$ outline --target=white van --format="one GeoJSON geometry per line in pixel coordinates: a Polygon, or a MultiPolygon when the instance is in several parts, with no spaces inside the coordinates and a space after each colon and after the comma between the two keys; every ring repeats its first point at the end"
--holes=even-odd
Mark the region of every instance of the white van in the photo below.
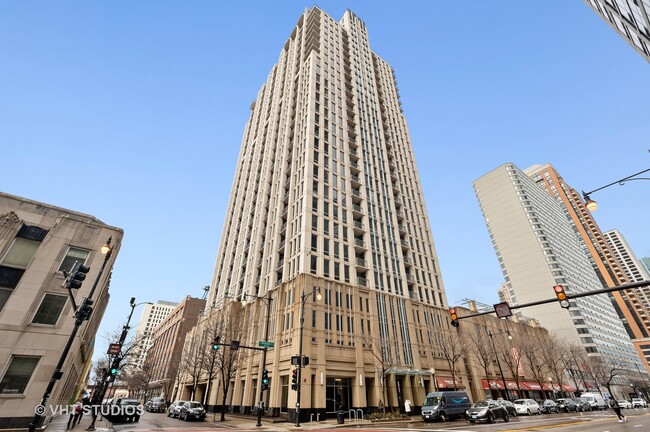
{"type": "Polygon", "coordinates": [[[602,410],[606,409],[607,405],[603,397],[600,393],[584,393],[580,394],[580,398],[585,398],[591,406],[591,410],[602,410]]]}

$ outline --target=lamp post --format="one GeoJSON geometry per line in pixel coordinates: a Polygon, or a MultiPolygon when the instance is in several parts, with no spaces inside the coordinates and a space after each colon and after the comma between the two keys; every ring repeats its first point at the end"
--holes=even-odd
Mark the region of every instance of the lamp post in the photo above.
{"type": "MultiPolygon", "coordinates": [[[[499,357],[496,351],[493,340],[493,335],[488,328],[487,331],[490,338],[494,353],[497,363],[501,379],[503,383],[504,387],[504,391],[506,400],[509,401],[508,389],[506,383],[500,362],[499,357]]],[[[508,337],[511,341],[512,337],[509,332],[509,331],[505,332],[501,332],[494,334],[497,335],[504,334],[508,334],[508,337]]]]}
{"type": "MultiPolygon", "coordinates": [[[[246,306],[246,297],[251,297],[265,302],[266,306],[266,320],[265,329],[264,342],[268,342],[269,333],[270,315],[272,296],[269,290],[266,297],[262,297],[245,293],[243,294],[242,305],[246,306]]],[[[262,424],[261,420],[264,407],[263,398],[262,373],[260,373],[259,400],[257,411],[257,421],[256,426],[260,427],[262,424]]],[[[267,347],[265,347],[262,354],[262,368],[266,370],[266,365],[267,347]]]]}
{"type": "Polygon", "coordinates": [[[550,377],[548,378],[549,382],[549,386],[550,385],[554,400],[555,398],[556,400],[555,391],[555,387],[553,385],[553,381],[552,377],[550,377]]]}
{"type": "MultiPolygon", "coordinates": [[[[300,428],[300,406],[301,398],[302,376],[302,369],[304,360],[303,357],[303,339],[304,317],[305,301],[310,295],[320,301],[322,297],[319,287],[313,287],[312,292],[307,292],[305,288],[303,288],[303,293],[300,298],[301,304],[300,329],[299,332],[299,359],[297,367],[297,389],[296,412],[296,419],[295,426],[300,428]]],[[[306,286],[307,273],[304,273],[304,285],[306,286]]]]}
{"type": "Polygon", "coordinates": [[[623,186],[627,181],[640,180],[650,180],[650,177],[638,177],[640,175],[650,171],[650,168],[621,179],[615,181],[606,185],[593,190],[589,192],[582,192],[583,197],[585,201],[586,208],[590,211],[596,211],[598,208],[597,202],[591,199],[590,195],[593,193],[617,184],[623,186]]]}
{"type": "MultiPolygon", "coordinates": [[[[124,326],[118,343],[120,347],[120,352],[114,357],[112,362],[106,372],[114,368],[119,368],[119,363],[122,359],[122,348],[130,328],[130,323],[135,307],[144,304],[154,304],[151,302],[141,302],[136,304],[134,296],[130,300],[131,310],[124,326]]],[[[97,416],[97,410],[95,407],[102,402],[109,384],[108,377],[108,373],[104,373],[99,390],[93,394],[92,403],[94,408],[91,423],[86,430],[91,431],[95,431],[95,424],[97,416]]]]}
{"type": "Polygon", "coordinates": [[[34,417],[28,428],[28,432],[34,432],[36,428],[40,426],[43,415],[46,411],[46,404],[57,380],[63,377],[62,369],[66,359],[79,328],[84,321],[89,319],[92,312],[92,308],[87,309],[85,315],[80,312],[83,307],[89,307],[93,302],[92,297],[94,293],[105,268],[112,254],[112,249],[110,246],[112,236],[101,249],[101,253],[105,255],[104,260],[98,274],[90,291],[84,302],[75,312],[75,321],[74,326],[50,380],[41,400],[40,404],[36,407],[34,417]]]}

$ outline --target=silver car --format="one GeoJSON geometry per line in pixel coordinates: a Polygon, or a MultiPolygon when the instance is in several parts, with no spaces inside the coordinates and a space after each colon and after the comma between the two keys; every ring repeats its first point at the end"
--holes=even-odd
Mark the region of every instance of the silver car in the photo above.
{"type": "Polygon", "coordinates": [[[518,399],[513,402],[519,415],[525,415],[542,414],[538,403],[531,399],[518,399]]]}

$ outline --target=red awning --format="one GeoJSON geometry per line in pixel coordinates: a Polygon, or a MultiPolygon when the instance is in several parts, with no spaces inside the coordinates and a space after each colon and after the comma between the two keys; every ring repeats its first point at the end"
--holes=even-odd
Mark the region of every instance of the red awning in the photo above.
{"type": "MultiPolygon", "coordinates": [[[[517,383],[514,381],[506,380],[506,384],[508,389],[511,390],[518,390],[517,383]]],[[[520,381],[519,384],[519,389],[523,390],[527,390],[528,388],[523,385],[523,382],[520,381]]]]}
{"type": "Polygon", "coordinates": [[[564,391],[571,392],[575,392],[576,390],[576,389],[568,385],[564,384],[562,384],[562,388],[564,391]]]}
{"type": "Polygon", "coordinates": [[[504,389],[503,384],[501,381],[489,380],[489,381],[484,379],[483,381],[482,379],[482,385],[484,390],[502,390],[504,389]]]}
{"type": "Polygon", "coordinates": [[[528,381],[524,382],[524,383],[528,388],[529,390],[538,391],[542,390],[542,385],[541,387],[539,383],[528,381]]]}
{"type": "Polygon", "coordinates": [[[464,389],[465,387],[462,383],[458,378],[456,378],[455,383],[456,384],[454,387],[454,382],[452,378],[453,377],[437,376],[436,377],[437,388],[449,388],[464,389]]]}

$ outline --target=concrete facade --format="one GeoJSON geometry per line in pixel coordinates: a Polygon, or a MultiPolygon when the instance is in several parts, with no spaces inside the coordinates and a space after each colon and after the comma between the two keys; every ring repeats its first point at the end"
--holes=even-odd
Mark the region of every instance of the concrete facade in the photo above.
{"type": "MultiPolygon", "coordinates": [[[[89,320],[82,323],[73,342],[62,369],[63,377],[57,381],[47,406],[66,405],[77,396],[91,363],[96,332],[109,300],[108,286],[111,270],[118,253],[123,234],[121,229],[107,225],[93,216],[6,194],[0,192],[0,428],[26,428],[31,421],[74,327],[74,311],[66,289],[62,287],[65,278],[62,270],[69,271],[76,260],[91,268],[80,290],[73,290],[77,305],[89,293],[105,259],[99,250],[111,237],[113,250],[93,295],[93,311],[89,320]]],[[[45,416],[52,415],[47,408],[45,416]]]]}
{"type": "MultiPolygon", "coordinates": [[[[407,126],[402,110],[393,69],[371,49],[366,25],[349,10],[338,22],[316,7],[305,11],[281,51],[280,57],[251,107],[251,115],[246,126],[209,296],[209,306],[220,309],[233,300],[251,300],[243,309],[251,326],[247,342],[255,346],[261,341],[268,320],[270,338],[275,344],[263,366],[259,352],[251,352],[247,367],[239,371],[227,401],[234,410],[251,410],[260,398],[256,384],[264,366],[271,371],[271,390],[264,395],[271,413],[294,415],[298,395],[288,387],[292,370],[290,357],[299,353],[302,305],[304,299],[303,354],[310,357],[310,365],[304,369],[301,391],[301,417],[303,421],[334,415],[338,408],[370,410],[383,406],[401,409],[408,398],[417,409],[427,391],[434,389],[430,368],[436,368],[442,377],[449,373],[440,356],[438,333],[449,330],[447,302],[407,126]],[[392,366],[385,375],[379,372],[373,349],[382,346],[381,354],[392,366]],[[254,296],[272,297],[271,315],[267,321],[265,303],[254,296]],[[313,289],[319,289],[324,299],[314,302],[313,289]]],[[[222,400],[213,395],[209,404],[222,400]]]]}

